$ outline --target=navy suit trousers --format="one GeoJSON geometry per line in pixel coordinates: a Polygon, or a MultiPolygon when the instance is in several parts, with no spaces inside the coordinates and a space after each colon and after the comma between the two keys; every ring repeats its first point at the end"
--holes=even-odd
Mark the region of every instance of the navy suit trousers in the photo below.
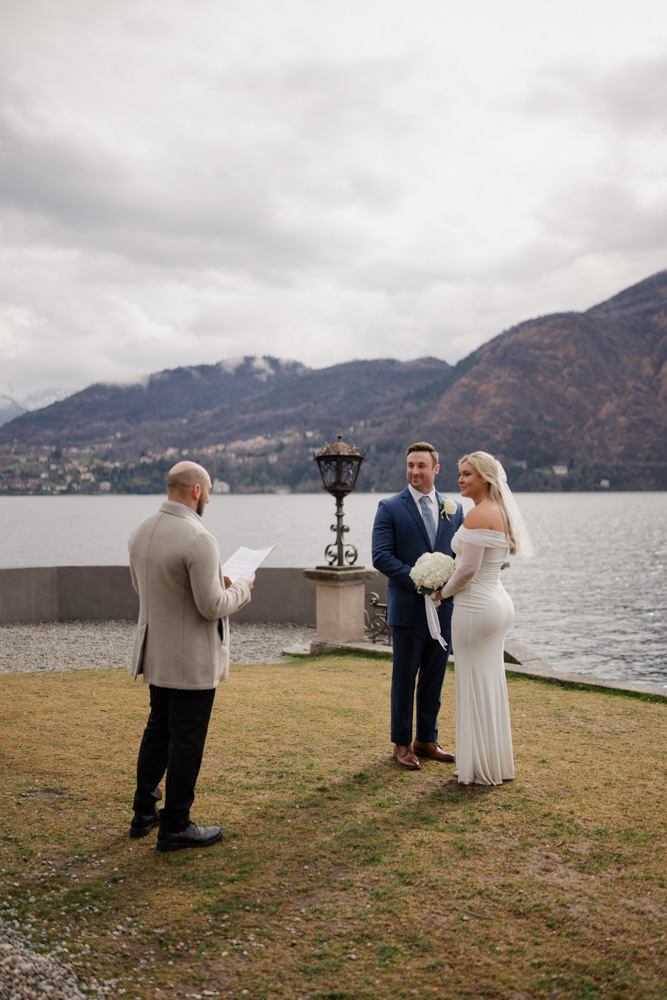
{"type": "Polygon", "coordinates": [[[416,739],[425,742],[437,742],[438,730],[437,720],[441,702],[441,693],[448,657],[448,649],[444,650],[439,643],[430,636],[427,624],[416,627],[392,626],[393,646],[393,666],[391,690],[391,741],[398,745],[410,746],[413,735],[413,708],[416,685],[416,739]]]}

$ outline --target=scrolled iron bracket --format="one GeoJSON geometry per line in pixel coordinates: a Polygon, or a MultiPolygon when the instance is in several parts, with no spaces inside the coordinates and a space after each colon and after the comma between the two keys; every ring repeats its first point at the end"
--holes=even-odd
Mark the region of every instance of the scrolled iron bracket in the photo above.
{"type": "Polygon", "coordinates": [[[365,632],[374,644],[380,641],[392,646],[392,636],[391,629],[386,620],[387,605],[379,602],[379,595],[374,592],[368,593],[368,601],[371,607],[371,613],[367,610],[364,611],[365,621],[365,632]]]}
{"type": "MultiPolygon", "coordinates": [[[[342,550],[343,558],[346,565],[351,566],[355,564],[358,557],[358,549],[352,544],[348,543],[343,545],[342,550]]],[[[329,566],[337,565],[339,561],[339,551],[338,542],[326,546],[325,553],[325,558],[329,566]]],[[[343,530],[349,530],[347,527],[343,530]]]]}

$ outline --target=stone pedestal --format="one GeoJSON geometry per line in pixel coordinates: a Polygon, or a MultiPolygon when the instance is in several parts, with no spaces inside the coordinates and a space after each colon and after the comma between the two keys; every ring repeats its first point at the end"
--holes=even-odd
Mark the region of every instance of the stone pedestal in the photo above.
{"type": "Polygon", "coordinates": [[[349,642],[363,639],[365,622],[364,612],[365,598],[365,583],[377,575],[375,570],[368,570],[361,567],[320,567],[304,570],[304,576],[316,584],[316,638],[336,642],[349,642]]]}

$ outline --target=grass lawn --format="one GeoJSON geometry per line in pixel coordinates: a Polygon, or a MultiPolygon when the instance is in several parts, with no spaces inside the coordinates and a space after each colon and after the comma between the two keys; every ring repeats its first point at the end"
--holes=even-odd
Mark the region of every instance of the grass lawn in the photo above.
{"type": "MultiPolygon", "coordinates": [[[[0,917],[18,920],[38,948],[60,946],[82,984],[112,982],[111,998],[245,997],[332,1000],[431,998],[530,1000],[545,998],[665,1000],[665,980],[665,705],[654,701],[509,677],[517,779],[499,788],[458,787],[450,766],[428,761],[414,774],[394,765],[388,735],[390,662],[351,656],[329,656],[279,665],[232,667],[230,680],[218,690],[192,818],[201,824],[221,823],[224,842],[206,850],[157,853],[154,833],[140,841],[128,837],[136,755],[147,712],[147,690],[119,670],[0,676],[0,917]]],[[[442,745],[454,748],[454,674],[449,670],[440,717],[442,745]]]]}

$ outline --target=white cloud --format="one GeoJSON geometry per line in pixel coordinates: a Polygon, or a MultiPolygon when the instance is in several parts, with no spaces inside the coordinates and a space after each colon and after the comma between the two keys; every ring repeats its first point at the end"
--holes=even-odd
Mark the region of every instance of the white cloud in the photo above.
{"type": "Polygon", "coordinates": [[[452,362],[514,322],[550,311],[585,308],[666,266],[667,188],[664,182],[667,32],[658,0],[637,0],[632,6],[565,0],[547,9],[526,0],[484,0],[467,6],[442,0],[317,0],[116,0],[115,4],[0,0],[3,28],[0,45],[0,367],[18,397],[53,386],[75,389],[100,379],[130,380],[140,373],[252,354],[294,358],[317,367],[356,357],[436,355],[452,362]]]}

